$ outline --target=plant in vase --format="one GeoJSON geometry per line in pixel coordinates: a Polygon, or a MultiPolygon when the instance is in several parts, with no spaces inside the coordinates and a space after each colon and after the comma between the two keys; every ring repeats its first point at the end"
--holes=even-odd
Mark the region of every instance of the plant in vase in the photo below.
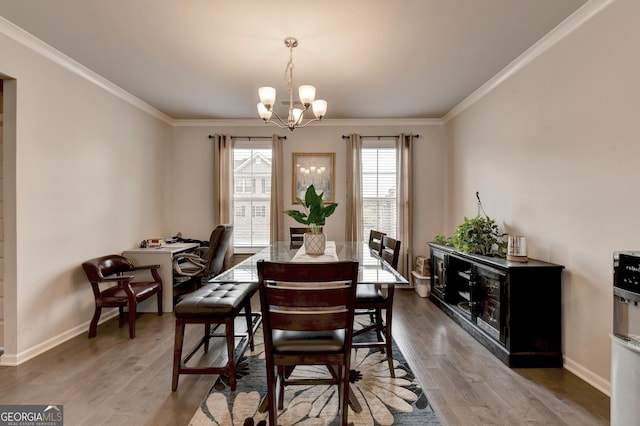
{"type": "Polygon", "coordinates": [[[299,223],[309,227],[310,233],[306,233],[304,237],[305,251],[309,254],[323,254],[325,249],[326,239],[326,235],[320,232],[320,228],[325,225],[326,218],[332,215],[338,205],[337,203],[329,203],[325,204],[323,200],[323,193],[318,194],[312,184],[307,189],[303,200],[297,197],[296,198],[298,202],[303,207],[304,211],[292,210],[287,210],[283,212],[291,217],[299,223]]]}
{"type": "Polygon", "coordinates": [[[462,251],[467,253],[498,256],[501,257],[506,257],[506,244],[495,220],[486,215],[482,207],[478,193],[476,193],[478,200],[478,215],[473,218],[464,217],[464,221],[458,225],[452,237],[448,238],[441,235],[436,236],[434,242],[454,247],[462,251]],[[481,216],[480,212],[484,213],[481,216]]]}

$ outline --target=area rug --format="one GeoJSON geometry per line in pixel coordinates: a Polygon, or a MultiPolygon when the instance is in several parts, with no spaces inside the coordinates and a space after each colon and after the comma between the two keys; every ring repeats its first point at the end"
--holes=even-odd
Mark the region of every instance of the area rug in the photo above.
{"type": "MultiPolygon", "coordinates": [[[[352,350],[351,386],[363,410],[358,414],[349,408],[348,421],[355,426],[402,425],[442,425],[399,349],[393,342],[393,353],[395,378],[391,378],[386,358],[378,351],[365,348],[352,350]]],[[[248,350],[239,363],[236,391],[230,391],[228,375],[220,375],[189,423],[194,426],[207,425],[236,426],[267,426],[269,414],[257,412],[262,399],[266,394],[266,373],[262,332],[260,328],[255,337],[255,349],[252,353],[248,350]]],[[[337,390],[335,386],[289,386],[285,388],[284,409],[278,414],[278,426],[307,426],[324,425],[331,426],[339,424],[337,390]]],[[[325,367],[301,366],[296,368],[294,374],[303,376],[307,373],[317,376],[325,367]]]]}

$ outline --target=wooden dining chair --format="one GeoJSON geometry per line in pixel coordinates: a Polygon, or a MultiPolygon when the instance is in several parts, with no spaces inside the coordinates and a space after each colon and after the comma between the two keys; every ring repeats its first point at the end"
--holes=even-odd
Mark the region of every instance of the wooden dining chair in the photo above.
{"type": "Polygon", "coordinates": [[[267,376],[267,407],[269,414],[269,424],[276,425],[278,409],[283,409],[284,389],[285,385],[309,385],[326,384],[338,386],[341,425],[347,425],[351,352],[354,314],[355,292],[357,285],[358,261],[346,261],[323,263],[282,263],[260,260],[257,264],[262,315],[267,376]],[[305,378],[295,378],[292,374],[297,365],[325,365],[328,369],[331,377],[305,378]]]}
{"type": "Polygon", "coordinates": [[[304,233],[309,232],[309,228],[303,227],[291,227],[289,228],[290,232],[290,242],[292,246],[301,245],[303,244],[304,237],[304,233]]]}
{"type": "MultiPolygon", "coordinates": [[[[377,348],[386,353],[387,360],[391,377],[395,377],[392,354],[392,338],[391,334],[393,309],[394,289],[393,285],[388,286],[386,293],[380,284],[360,284],[357,289],[356,300],[356,310],[360,313],[368,314],[373,313],[373,324],[354,332],[354,336],[362,335],[374,329],[376,330],[376,340],[359,341],[353,344],[353,347],[358,348],[362,347],[377,348]],[[383,310],[385,318],[383,322],[383,310]]],[[[381,241],[380,258],[387,263],[394,269],[397,269],[401,243],[400,241],[385,235],[381,241]]]]}
{"type": "MultiPolygon", "coordinates": [[[[291,247],[299,247],[303,245],[304,241],[304,233],[310,232],[310,228],[306,227],[290,227],[290,243],[291,247]]],[[[321,233],[324,229],[320,226],[319,230],[321,233]]]]}
{"type": "Polygon", "coordinates": [[[379,254],[382,244],[382,239],[386,234],[386,233],[372,229],[371,231],[370,229],[369,242],[369,248],[374,252],[379,254]]]}
{"type": "Polygon", "coordinates": [[[380,251],[380,257],[390,265],[393,269],[397,270],[400,252],[401,241],[400,241],[385,235],[382,237],[382,241],[380,251]]]}

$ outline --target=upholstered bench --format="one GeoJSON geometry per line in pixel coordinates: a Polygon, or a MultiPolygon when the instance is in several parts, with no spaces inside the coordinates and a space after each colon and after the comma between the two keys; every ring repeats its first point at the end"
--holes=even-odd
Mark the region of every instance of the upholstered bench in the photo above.
{"type": "Polygon", "coordinates": [[[176,320],[173,368],[172,391],[177,390],[179,374],[229,374],[231,390],[235,390],[236,384],[236,363],[248,346],[254,350],[253,336],[261,321],[261,313],[251,313],[251,298],[258,289],[258,283],[211,283],[204,286],[185,297],[174,308],[176,320]],[[204,346],[204,353],[208,352],[209,346],[209,340],[214,337],[226,337],[227,355],[227,362],[224,366],[188,367],[185,365],[199,349],[204,346]],[[205,324],[204,336],[201,340],[188,354],[183,360],[182,356],[185,328],[185,324],[205,324]],[[236,335],[235,318],[240,315],[242,310],[246,319],[246,331],[236,335]],[[214,333],[222,324],[226,330],[224,334],[214,333]],[[241,338],[239,344],[235,344],[236,337],[241,338]]]}

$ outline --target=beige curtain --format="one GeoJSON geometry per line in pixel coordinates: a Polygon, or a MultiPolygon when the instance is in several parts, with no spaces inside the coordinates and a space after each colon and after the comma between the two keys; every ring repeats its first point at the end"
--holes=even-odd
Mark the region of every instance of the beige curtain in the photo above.
{"type": "MultiPolygon", "coordinates": [[[[213,134],[214,146],[214,187],[218,195],[214,199],[214,210],[217,220],[217,224],[233,223],[232,207],[233,187],[233,171],[232,167],[233,145],[232,137],[228,135],[213,134]]],[[[234,253],[233,244],[230,244],[225,256],[225,268],[231,264],[231,259],[234,253]]]]}
{"type": "Polygon", "coordinates": [[[396,141],[397,155],[397,190],[397,203],[398,201],[397,209],[398,213],[397,218],[397,231],[398,237],[401,241],[401,251],[398,264],[398,271],[406,278],[408,278],[413,265],[413,254],[412,241],[413,231],[412,208],[412,200],[413,196],[412,189],[412,156],[413,144],[415,136],[412,134],[401,134],[396,141]]]}
{"type": "Polygon", "coordinates": [[[363,201],[362,190],[361,156],[362,146],[362,137],[358,134],[350,134],[347,139],[347,173],[346,202],[345,208],[346,220],[345,241],[363,241],[363,218],[362,205],[363,201]]]}
{"type": "Polygon", "coordinates": [[[271,191],[270,214],[270,242],[281,241],[285,241],[284,218],[284,195],[283,184],[284,180],[283,147],[283,142],[284,138],[274,134],[272,137],[272,155],[271,178],[271,191]]]}

